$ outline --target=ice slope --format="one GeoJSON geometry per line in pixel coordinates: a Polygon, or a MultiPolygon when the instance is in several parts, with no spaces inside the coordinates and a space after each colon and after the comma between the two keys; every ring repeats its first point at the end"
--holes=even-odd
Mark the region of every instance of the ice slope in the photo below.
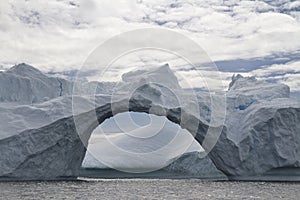
{"type": "Polygon", "coordinates": [[[191,151],[184,154],[178,158],[178,157],[172,159],[173,162],[164,168],[163,169],[169,172],[177,173],[181,173],[187,175],[193,175],[198,177],[207,178],[219,178],[226,179],[226,175],[224,175],[221,171],[217,169],[213,163],[204,153],[204,152],[195,151],[191,151]]]}

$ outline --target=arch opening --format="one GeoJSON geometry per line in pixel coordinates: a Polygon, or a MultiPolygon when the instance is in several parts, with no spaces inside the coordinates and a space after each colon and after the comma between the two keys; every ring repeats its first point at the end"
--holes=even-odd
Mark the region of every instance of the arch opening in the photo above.
{"type": "Polygon", "coordinates": [[[168,117],[139,112],[123,112],[104,120],[92,133],[88,143],[87,152],[82,167],[87,168],[114,169],[120,171],[134,173],[140,173],[156,171],[165,167],[184,154],[191,152],[200,152],[204,151],[200,144],[196,141],[190,132],[166,118],[168,117]]]}

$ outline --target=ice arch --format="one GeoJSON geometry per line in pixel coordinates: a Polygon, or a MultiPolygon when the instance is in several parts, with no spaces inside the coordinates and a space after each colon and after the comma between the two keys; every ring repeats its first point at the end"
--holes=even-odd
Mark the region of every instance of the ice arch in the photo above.
{"type": "Polygon", "coordinates": [[[144,97],[138,96],[127,101],[121,102],[108,103],[98,107],[94,110],[77,115],[63,118],[41,128],[24,131],[17,135],[1,140],[1,147],[5,149],[11,149],[11,151],[5,151],[0,156],[2,160],[8,161],[0,163],[1,167],[1,177],[11,179],[59,179],[74,178],[78,176],[79,170],[85,155],[89,138],[94,129],[106,119],[113,116],[112,105],[117,105],[117,109],[114,109],[114,114],[131,111],[148,113],[160,116],[164,116],[171,121],[190,131],[191,123],[199,123],[196,138],[197,141],[201,142],[205,136],[208,126],[194,116],[187,113],[181,108],[167,108],[160,105],[156,105],[150,100],[144,97]],[[187,121],[181,124],[181,118],[183,112],[187,121]],[[96,118],[92,117],[96,114],[96,118]]]}
{"type": "MultiPolygon", "coordinates": [[[[73,179],[78,176],[80,167],[85,155],[89,138],[94,129],[106,119],[113,116],[112,105],[116,105],[118,109],[114,109],[114,114],[131,111],[149,113],[166,117],[171,121],[192,132],[194,131],[190,125],[197,124],[197,128],[195,138],[201,145],[204,140],[209,126],[185,110],[181,107],[175,108],[168,108],[154,103],[150,100],[140,96],[136,96],[128,101],[109,103],[99,106],[94,110],[76,115],[63,118],[43,127],[24,131],[19,134],[0,140],[1,153],[0,156],[0,179],[33,180],[50,180],[65,179],[69,178],[73,179]],[[184,115],[186,120],[182,121],[181,115],[184,115]],[[97,116],[95,120],[93,116],[97,116]]],[[[226,126],[222,126],[222,132],[216,144],[212,150],[208,155],[215,164],[217,168],[229,176],[243,176],[245,177],[260,174],[278,166],[294,166],[294,159],[288,159],[282,160],[276,155],[269,155],[269,151],[273,151],[273,146],[269,144],[269,138],[261,137],[259,131],[254,133],[254,141],[247,137],[238,143],[231,140],[227,135],[227,130],[226,126]]],[[[275,115],[267,121],[262,121],[256,124],[255,129],[265,132],[272,129],[275,134],[281,133],[281,129],[274,129],[277,125],[286,124],[291,120],[300,121],[300,112],[299,108],[286,107],[275,110],[275,115]]],[[[288,134],[296,134],[299,129],[299,123],[295,123],[286,130],[288,134]]],[[[286,150],[294,150],[287,148],[290,146],[286,146],[286,150]]],[[[214,129],[220,127],[209,127],[214,129]]],[[[291,154],[280,154],[282,156],[291,154]]]]}

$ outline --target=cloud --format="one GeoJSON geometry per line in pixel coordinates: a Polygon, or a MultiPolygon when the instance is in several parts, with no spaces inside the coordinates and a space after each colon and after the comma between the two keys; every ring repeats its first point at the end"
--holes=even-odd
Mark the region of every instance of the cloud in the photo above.
{"type": "Polygon", "coordinates": [[[99,5],[94,1],[90,0],[77,2],[72,4],[68,1],[52,1],[48,2],[42,1],[19,1],[13,0],[8,3],[1,3],[0,38],[1,48],[0,61],[2,65],[7,67],[16,63],[23,62],[29,63],[39,68],[44,71],[53,70],[65,70],[78,69],[93,49],[104,41],[117,34],[128,29],[125,22],[117,14],[111,15],[115,12],[109,8],[116,7],[104,1],[99,5]]]}
{"type": "Polygon", "coordinates": [[[300,60],[296,60],[298,61],[294,61],[284,64],[276,64],[259,69],[252,71],[251,74],[258,77],[266,80],[273,81],[281,83],[284,83],[290,86],[292,92],[299,91],[300,91],[300,60]]]}
{"type": "Polygon", "coordinates": [[[299,60],[300,58],[300,52],[295,52],[291,53],[275,54],[269,56],[263,57],[259,57],[247,59],[243,59],[225,60],[221,60],[215,61],[215,63],[218,67],[219,70],[223,72],[234,72],[232,73],[248,72],[268,66],[276,64],[280,65],[281,64],[285,64],[295,60],[299,60]]]}
{"type": "MultiPolygon", "coordinates": [[[[104,0],[100,1],[92,0],[56,0],[50,1],[34,0],[11,0],[0,4],[0,64],[7,68],[17,63],[26,62],[35,66],[45,72],[54,71],[59,72],[76,70],[80,68],[93,50],[99,45],[113,36],[129,30],[148,27],[162,27],[171,29],[183,34],[195,41],[206,51],[212,60],[222,65],[221,70],[224,81],[228,81],[233,72],[242,72],[246,74],[273,64],[285,64],[298,58],[289,55],[300,50],[300,27],[299,2],[277,0],[273,1],[263,0],[255,1],[237,0],[219,1],[173,0],[153,1],[149,0],[133,1],[118,0],[114,1],[104,0]],[[285,63],[278,63],[278,59],[288,58],[285,63]],[[275,59],[271,59],[273,55],[278,55],[275,59]],[[268,64],[263,62],[269,60],[268,64]]],[[[163,54],[144,54],[140,53],[119,63],[117,68],[121,72],[141,66],[153,66],[170,62],[174,69],[179,69],[184,63],[178,58],[163,54]]],[[[288,80],[297,82],[294,74],[289,74],[288,80]]],[[[115,77],[113,72],[106,77],[109,79],[115,77]]],[[[192,73],[183,72],[193,80],[192,73]]],[[[214,78],[215,72],[211,72],[210,78],[214,78]]],[[[290,82],[289,85],[298,86],[290,82]]],[[[275,68],[280,66],[274,65],[275,68]]]]}

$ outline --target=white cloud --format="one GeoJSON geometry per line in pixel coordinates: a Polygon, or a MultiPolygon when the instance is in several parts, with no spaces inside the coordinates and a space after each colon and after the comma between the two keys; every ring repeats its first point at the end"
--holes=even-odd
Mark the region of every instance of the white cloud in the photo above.
{"type": "Polygon", "coordinates": [[[276,64],[253,71],[251,74],[257,77],[268,80],[268,79],[272,79],[277,81],[278,82],[286,84],[290,87],[292,92],[296,91],[300,91],[300,61],[295,61],[285,64],[276,64]]]}
{"type": "MultiPolygon", "coordinates": [[[[170,28],[187,36],[202,46],[213,60],[223,60],[245,58],[262,57],[276,53],[289,53],[300,50],[300,20],[297,1],[251,1],[231,0],[227,1],[217,0],[205,0],[201,1],[191,0],[173,0],[153,1],[149,0],[137,1],[133,0],[129,1],[121,0],[112,1],[106,0],[99,1],[93,0],[78,0],[74,1],[62,0],[45,1],[39,0],[11,0],[0,3],[0,65],[9,67],[15,63],[26,62],[46,71],[52,70],[57,71],[66,71],[79,68],[91,52],[99,45],[106,40],[117,34],[138,28],[153,27],[163,27],[170,28]]],[[[135,59],[129,59],[123,63],[124,67],[143,65],[147,64],[153,66],[167,61],[175,65],[183,64],[174,58],[163,55],[159,56],[148,55],[137,55],[135,59]]],[[[224,80],[227,81],[232,73],[223,73],[224,80]]]]}

